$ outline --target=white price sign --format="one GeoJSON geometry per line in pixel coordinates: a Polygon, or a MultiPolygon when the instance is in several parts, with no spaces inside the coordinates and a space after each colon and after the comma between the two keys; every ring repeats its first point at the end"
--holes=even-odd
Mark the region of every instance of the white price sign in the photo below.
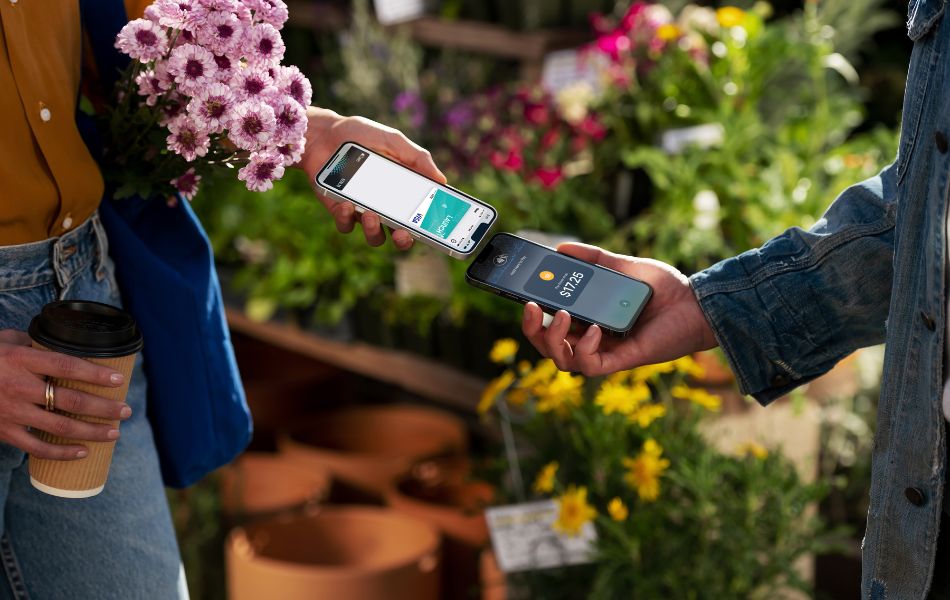
{"type": "Polygon", "coordinates": [[[501,570],[508,573],[588,563],[592,561],[597,535],[593,523],[587,522],[577,536],[568,536],[557,531],[552,527],[558,516],[557,504],[552,500],[496,507],[486,509],[486,516],[497,561],[501,570]]]}

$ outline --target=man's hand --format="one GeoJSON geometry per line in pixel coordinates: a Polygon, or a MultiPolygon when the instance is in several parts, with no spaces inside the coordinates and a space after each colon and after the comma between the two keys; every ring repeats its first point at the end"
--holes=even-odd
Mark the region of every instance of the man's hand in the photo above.
{"type": "MultiPolygon", "coordinates": [[[[308,126],[305,151],[297,166],[305,171],[313,184],[314,175],[345,141],[353,141],[385,155],[415,171],[441,183],[447,182],[445,176],[435,165],[429,152],[411,141],[399,131],[362,117],[343,117],[330,110],[310,107],[308,111],[308,126]]],[[[357,213],[352,202],[338,202],[325,196],[319,189],[315,188],[317,197],[327,208],[335,220],[338,230],[343,233],[351,232],[357,222],[361,223],[368,245],[378,246],[384,243],[386,237],[378,216],[372,212],[357,213]]],[[[393,244],[399,249],[405,250],[412,246],[413,240],[408,231],[401,229],[392,233],[393,244]]]]}
{"type": "Polygon", "coordinates": [[[548,329],[542,328],[542,311],[536,303],[529,303],[524,310],[523,332],[540,353],[554,360],[560,370],[596,376],[674,359],[693,352],[715,347],[717,342],[689,285],[687,277],[673,267],[658,261],[614,254],[589,245],[570,243],[559,246],[558,252],[627,274],[645,282],[653,288],[653,294],[630,334],[623,339],[604,336],[600,328],[593,324],[581,335],[570,332],[571,319],[567,311],[558,311],[548,329]]]}

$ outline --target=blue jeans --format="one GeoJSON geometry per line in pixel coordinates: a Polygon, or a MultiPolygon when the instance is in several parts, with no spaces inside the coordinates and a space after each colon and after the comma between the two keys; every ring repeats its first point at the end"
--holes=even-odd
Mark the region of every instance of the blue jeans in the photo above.
{"type": "MultiPolygon", "coordinates": [[[[134,414],[122,424],[108,480],[103,493],[88,499],[62,499],[37,491],[30,485],[26,454],[14,447],[0,443],[0,558],[6,578],[0,576],[0,598],[69,599],[170,599],[187,598],[183,571],[149,422],[146,417],[146,383],[140,356],[133,372],[127,400],[134,414]]],[[[26,330],[32,317],[48,302],[58,299],[83,299],[121,306],[105,234],[96,214],[79,227],[61,237],[34,243],[0,248],[0,329],[26,330]]]]}

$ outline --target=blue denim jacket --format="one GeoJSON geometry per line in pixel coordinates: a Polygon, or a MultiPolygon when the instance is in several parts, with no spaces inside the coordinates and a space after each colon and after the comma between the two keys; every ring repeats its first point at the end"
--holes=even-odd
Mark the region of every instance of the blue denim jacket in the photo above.
{"type": "Polygon", "coordinates": [[[886,354],[873,455],[872,488],[863,556],[862,599],[924,599],[934,570],[936,540],[942,511],[946,463],[945,422],[941,407],[946,296],[945,287],[945,226],[950,168],[950,19],[941,19],[948,0],[910,0],[908,31],[915,43],[906,83],[900,143],[896,161],[875,177],[846,189],[811,230],[791,229],[761,246],[691,276],[692,287],[743,390],[765,404],[822,374],[855,349],[886,341],[886,354]]]}

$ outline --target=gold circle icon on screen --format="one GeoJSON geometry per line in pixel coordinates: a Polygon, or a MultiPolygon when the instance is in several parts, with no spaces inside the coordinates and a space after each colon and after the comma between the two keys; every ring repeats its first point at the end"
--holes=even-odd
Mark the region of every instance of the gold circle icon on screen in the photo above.
{"type": "Polygon", "coordinates": [[[546,271],[541,271],[539,274],[540,279],[547,281],[550,281],[554,279],[554,273],[550,271],[544,270],[546,271]]]}

